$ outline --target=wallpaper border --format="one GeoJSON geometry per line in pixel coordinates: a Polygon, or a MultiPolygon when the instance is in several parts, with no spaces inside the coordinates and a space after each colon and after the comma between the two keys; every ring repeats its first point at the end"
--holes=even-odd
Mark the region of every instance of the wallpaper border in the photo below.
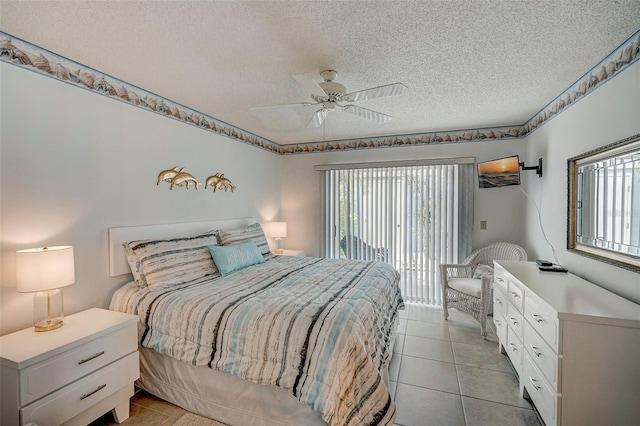
{"type": "Polygon", "coordinates": [[[638,29],[614,50],[531,118],[524,124],[461,130],[449,130],[445,131],[304,143],[288,145],[282,145],[146,90],[50,51],[0,30],[0,60],[47,76],[64,82],[200,128],[281,155],[395,147],[402,146],[417,146],[461,142],[519,139],[534,131],[616,75],[640,59],[640,29],[638,29]]]}

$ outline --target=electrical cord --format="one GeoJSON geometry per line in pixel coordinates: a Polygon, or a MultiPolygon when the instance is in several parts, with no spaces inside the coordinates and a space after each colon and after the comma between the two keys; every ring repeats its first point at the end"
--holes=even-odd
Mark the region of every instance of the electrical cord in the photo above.
{"type": "Polygon", "coordinates": [[[541,217],[541,212],[538,206],[521,186],[517,186],[527,198],[535,207],[538,215],[538,219],[542,234],[546,242],[550,247],[552,252],[555,264],[559,264],[556,254],[556,252],[553,246],[548,239],[544,229],[541,217]]]}

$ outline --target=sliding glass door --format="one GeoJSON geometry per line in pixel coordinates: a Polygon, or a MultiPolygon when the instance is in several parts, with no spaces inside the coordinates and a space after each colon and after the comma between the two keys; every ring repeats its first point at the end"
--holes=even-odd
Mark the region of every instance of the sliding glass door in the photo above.
{"type": "Polygon", "coordinates": [[[391,264],[400,272],[402,293],[407,302],[441,304],[441,294],[439,280],[439,264],[457,262],[470,252],[473,205],[473,159],[415,161],[409,163],[384,163],[352,165],[316,166],[324,172],[323,188],[324,208],[323,245],[324,255],[328,257],[383,261],[391,264]]]}

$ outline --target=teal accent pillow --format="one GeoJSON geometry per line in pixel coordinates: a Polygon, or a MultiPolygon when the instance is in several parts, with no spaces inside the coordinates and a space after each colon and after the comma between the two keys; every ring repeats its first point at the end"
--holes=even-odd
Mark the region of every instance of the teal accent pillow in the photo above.
{"type": "Polygon", "coordinates": [[[212,245],[207,246],[215,264],[222,276],[224,276],[234,271],[242,269],[249,266],[265,262],[263,255],[253,240],[248,240],[238,244],[223,246],[212,245]]]}

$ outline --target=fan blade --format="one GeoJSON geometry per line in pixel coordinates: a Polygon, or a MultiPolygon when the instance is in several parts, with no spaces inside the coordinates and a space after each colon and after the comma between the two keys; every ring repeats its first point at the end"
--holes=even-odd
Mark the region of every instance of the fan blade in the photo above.
{"type": "Polygon", "coordinates": [[[312,94],[323,98],[327,96],[327,95],[320,85],[314,80],[304,75],[292,75],[306,90],[312,94]]]}
{"type": "Polygon", "coordinates": [[[391,120],[392,116],[354,105],[346,105],[342,107],[343,111],[353,114],[357,116],[377,122],[382,124],[387,122],[391,120]]]}
{"type": "Polygon", "coordinates": [[[333,110],[325,109],[321,109],[317,111],[309,122],[306,127],[309,128],[315,128],[320,127],[326,118],[326,116],[333,110]]]}
{"type": "Polygon", "coordinates": [[[304,102],[302,103],[282,104],[272,105],[258,106],[250,107],[249,110],[257,110],[266,109],[279,108],[300,107],[304,107],[309,106],[316,105],[319,103],[314,103],[304,102]]]}
{"type": "Polygon", "coordinates": [[[402,94],[408,91],[408,87],[401,83],[395,83],[386,85],[345,94],[342,99],[343,101],[352,102],[361,101],[371,99],[402,94]]]}

